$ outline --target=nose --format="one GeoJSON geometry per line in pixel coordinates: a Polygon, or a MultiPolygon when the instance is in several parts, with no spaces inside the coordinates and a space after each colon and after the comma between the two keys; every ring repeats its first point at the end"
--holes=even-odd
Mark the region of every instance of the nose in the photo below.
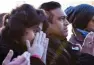
{"type": "Polygon", "coordinates": [[[64,24],[65,26],[69,25],[69,21],[66,19],[64,24]]]}

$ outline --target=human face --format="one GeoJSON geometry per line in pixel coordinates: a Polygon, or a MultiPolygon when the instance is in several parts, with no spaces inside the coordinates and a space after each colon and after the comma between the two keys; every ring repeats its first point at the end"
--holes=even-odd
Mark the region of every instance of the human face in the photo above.
{"type": "Polygon", "coordinates": [[[93,31],[94,33],[94,15],[91,20],[89,22],[86,28],[88,31],[93,31]]]}
{"type": "Polygon", "coordinates": [[[68,35],[68,31],[67,27],[69,23],[68,22],[66,18],[66,14],[60,9],[62,8],[59,8],[49,11],[53,14],[52,23],[50,23],[50,26],[52,33],[57,35],[66,37],[68,35]]]}
{"type": "Polygon", "coordinates": [[[36,33],[40,31],[41,29],[42,31],[42,23],[41,23],[38,25],[33,26],[30,28],[26,28],[25,31],[26,32],[25,35],[25,40],[27,40],[32,41],[35,37],[36,33]]]}

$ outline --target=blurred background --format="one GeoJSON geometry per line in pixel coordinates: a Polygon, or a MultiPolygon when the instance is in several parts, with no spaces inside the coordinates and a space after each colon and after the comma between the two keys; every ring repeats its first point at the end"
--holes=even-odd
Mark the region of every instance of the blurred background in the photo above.
{"type": "Polygon", "coordinates": [[[0,13],[6,12],[10,12],[11,10],[12,9],[16,7],[14,6],[18,6],[24,3],[28,3],[31,4],[36,8],[38,8],[41,3],[49,1],[56,1],[60,3],[61,3],[62,7],[62,9],[64,9],[69,6],[73,6],[83,3],[91,4],[94,5],[94,0],[1,0],[0,2],[0,6],[1,10],[0,8],[0,13]]]}
{"type": "MultiPolygon", "coordinates": [[[[41,4],[45,2],[51,1],[55,1],[60,3],[62,6],[62,8],[63,10],[70,6],[75,6],[79,4],[89,4],[94,5],[94,0],[1,0],[0,3],[0,13],[7,13],[8,11],[8,13],[14,8],[22,4],[27,3],[31,4],[32,5],[36,8],[38,8],[40,5],[41,4]]],[[[71,28],[72,30],[71,23],[68,27],[69,31],[68,30],[69,34],[67,38],[69,39],[72,33],[71,32],[71,28]]]]}

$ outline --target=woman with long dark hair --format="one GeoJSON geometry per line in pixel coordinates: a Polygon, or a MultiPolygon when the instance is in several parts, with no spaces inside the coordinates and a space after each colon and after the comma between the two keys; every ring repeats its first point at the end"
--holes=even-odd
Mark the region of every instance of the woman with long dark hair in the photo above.
{"type": "MultiPolygon", "coordinates": [[[[29,40],[32,44],[32,42],[34,39],[35,37],[36,39],[35,34],[39,35],[38,34],[37,31],[38,32],[40,33],[39,34],[41,34],[41,40],[38,40],[42,42],[40,43],[44,42],[44,38],[46,38],[46,34],[41,31],[41,32],[38,31],[42,30],[40,26],[39,25],[43,23],[46,23],[46,18],[45,16],[41,11],[37,10],[30,5],[28,4],[24,4],[22,5],[21,6],[16,8],[17,9],[13,9],[9,16],[7,20],[8,21],[5,27],[2,31],[2,32],[0,36],[0,63],[3,61],[10,49],[12,49],[14,51],[14,55],[13,58],[18,56],[19,55],[23,54],[23,52],[27,51],[26,42],[26,40],[29,40]]],[[[46,26],[45,24],[44,26],[46,26]]]]}

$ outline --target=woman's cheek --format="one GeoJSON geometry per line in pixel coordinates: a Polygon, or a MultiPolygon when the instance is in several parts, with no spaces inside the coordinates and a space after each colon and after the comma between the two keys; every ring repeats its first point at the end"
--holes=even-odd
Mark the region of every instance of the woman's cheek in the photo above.
{"type": "Polygon", "coordinates": [[[30,35],[30,40],[32,41],[35,37],[35,33],[32,31],[30,35]]]}

